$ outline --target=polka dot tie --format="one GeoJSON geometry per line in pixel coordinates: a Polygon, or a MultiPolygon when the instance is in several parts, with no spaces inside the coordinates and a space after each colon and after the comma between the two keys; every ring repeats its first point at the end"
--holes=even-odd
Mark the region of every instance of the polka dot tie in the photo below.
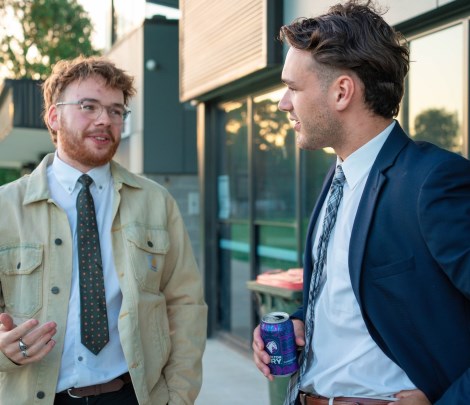
{"type": "Polygon", "coordinates": [[[77,240],[79,267],[80,301],[81,317],[81,343],[96,355],[102,350],[109,340],[107,313],[104,283],[99,237],[96,219],[94,203],[89,187],[94,182],[91,177],[85,174],[77,180],[83,185],[78,195],[76,204],[77,212],[77,240]]]}

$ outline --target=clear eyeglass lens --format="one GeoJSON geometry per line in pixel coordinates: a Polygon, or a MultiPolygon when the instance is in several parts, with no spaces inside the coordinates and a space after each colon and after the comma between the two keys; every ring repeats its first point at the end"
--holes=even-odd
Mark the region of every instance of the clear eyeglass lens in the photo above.
{"type": "Polygon", "coordinates": [[[108,117],[112,122],[117,124],[123,122],[129,113],[122,107],[116,106],[105,107],[99,103],[94,101],[84,101],[80,103],[81,109],[90,119],[98,119],[101,115],[104,108],[107,110],[108,117]]]}

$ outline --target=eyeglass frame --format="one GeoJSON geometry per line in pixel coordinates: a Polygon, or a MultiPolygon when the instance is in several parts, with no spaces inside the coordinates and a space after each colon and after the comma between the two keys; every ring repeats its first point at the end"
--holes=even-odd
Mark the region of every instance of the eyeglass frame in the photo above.
{"type": "MultiPolygon", "coordinates": [[[[77,101],[71,102],[59,102],[55,103],[55,106],[72,105],[79,105],[81,111],[87,111],[83,109],[83,103],[88,101],[89,102],[97,103],[101,108],[101,110],[97,117],[93,119],[96,120],[100,117],[103,112],[104,109],[106,109],[108,116],[111,117],[110,110],[113,106],[105,106],[98,101],[99,100],[88,98],[84,98],[82,99],[77,101]]],[[[116,104],[114,105],[122,106],[124,110],[122,117],[122,121],[115,124],[123,124],[131,112],[132,111],[128,109],[124,106],[120,104],[116,104]]],[[[113,120],[110,117],[111,121],[113,120]]]]}

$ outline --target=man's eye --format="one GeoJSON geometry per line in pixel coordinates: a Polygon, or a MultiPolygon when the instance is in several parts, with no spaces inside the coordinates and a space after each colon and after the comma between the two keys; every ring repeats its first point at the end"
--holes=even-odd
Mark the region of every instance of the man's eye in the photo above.
{"type": "Polygon", "coordinates": [[[110,114],[120,117],[122,117],[124,115],[124,111],[122,109],[116,108],[112,108],[114,109],[110,109],[110,114]]]}
{"type": "Polygon", "coordinates": [[[98,106],[92,103],[82,103],[82,109],[88,111],[96,111],[98,108],[98,106]]]}

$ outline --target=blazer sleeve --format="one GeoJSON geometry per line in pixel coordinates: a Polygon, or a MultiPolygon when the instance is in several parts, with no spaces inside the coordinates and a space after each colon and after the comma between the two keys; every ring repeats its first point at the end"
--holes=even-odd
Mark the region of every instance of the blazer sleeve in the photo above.
{"type": "Polygon", "coordinates": [[[432,255],[458,290],[470,300],[470,161],[463,159],[459,159],[455,161],[443,161],[436,165],[429,174],[420,194],[418,212],[423,235],[432,255]]]}
{"type": "MultiPolygon", "coordinates": [[[[456,289],[455,294],[462,294],[468,301],[470,297],[470,162],[465,159],[443,160],[430,171],[420,193],[418,210],[422,233],[431,254],[438,263],[456,289]]],[[[440,405],[470,404],[470,367],[458,378],[453,382],[436,403],[440,405]]],[[[463,328],[469,325],[462,325],[463,328]]]]}

